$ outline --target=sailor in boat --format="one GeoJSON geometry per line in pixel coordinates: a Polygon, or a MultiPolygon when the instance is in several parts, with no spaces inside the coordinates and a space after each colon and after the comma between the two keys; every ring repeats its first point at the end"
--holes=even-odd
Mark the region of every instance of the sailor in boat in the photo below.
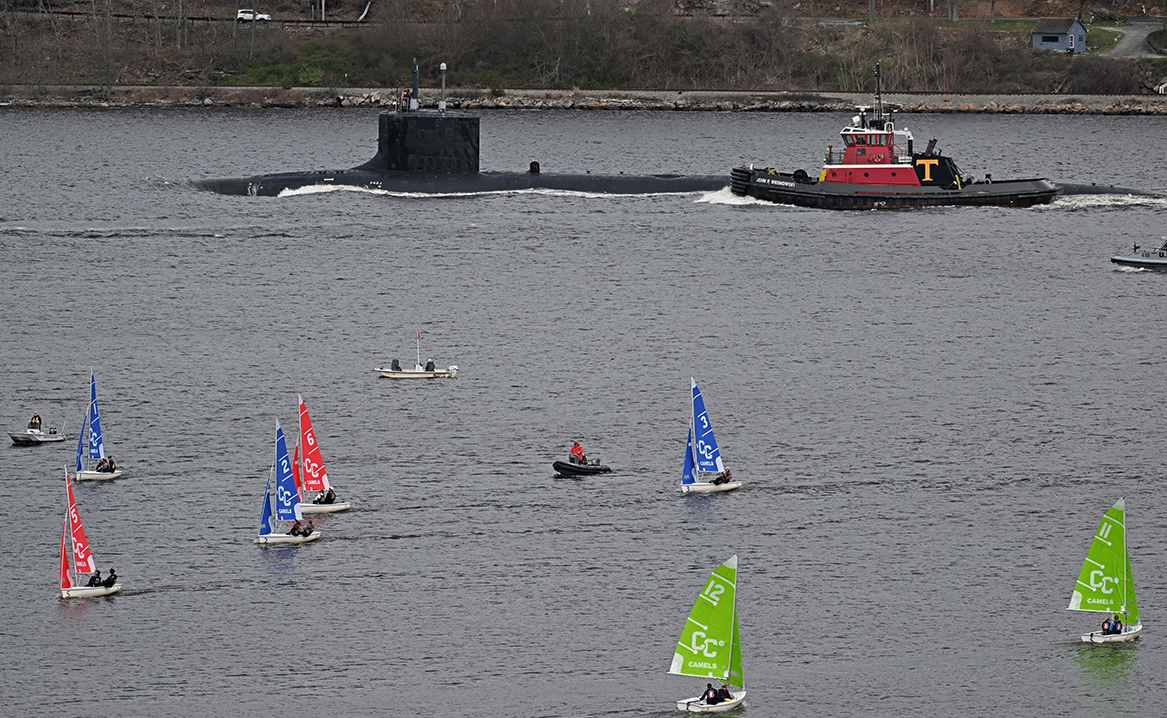
{"type": "Polygon", "coordinates": [[[116,574],[116,570],[111,568],[110,571],[110,575],[102,583],[103,586],[107,588],[112,588],[116,583],[118,578],[116,574]]]}
{"type": "Polygon", "coordinates": [[[732,700],[732,695],[728,689],[728,684],[723,682],[722,685],[718,691],[718,695],[722,702],[732,700]]]}
{"type": "Polygon", "coordinates": [[[305,533],[303,533],[303,529],[301,525],[299,520],[296,520],[293,525],[288,532],[289,535],[293,536],[308,535],[305,533]]]}
{"type": "Polygon", "coordinates": [[[330,487],[325,491],[320,491],[313,501],[314,504],[331,504],[335,503],[336,495],[333,489],[330,487]]]}
{"type": "Polygon", "coordinates": [[[434,361],[432,359],[427,361],[427,363],[425,367],[425,371],[432,372],[436,370],[434,361]]]}
{"type": "Polygon", "coordinates": [[[707,705],[714,705],[723,701],[722,700],[717,689],[714,689],[710,683],[707,683],[707,690],[704,692],[703,697],[707,705]]]}
{"type": "Polygon", "coordinates": [[[586,464],[587,462],[581,444],[576,440],[571,448],[569,454],[569,462],[572,463],[586,464]]]}
{"type": "Polygon", "coordinates": [[[108,469],[109,464],[108,459],[102,458],[99,462],[96,467],[96,472],[109,472],[109,467],[108,469]]]}
{"type": "Polygon", "coordinates": [[[99,587],[103,585],[100,570],[95,570],[94,574],[90,578],[87,584],[88,587],[99,587]]]}
{"type": "Polygon", "coordinates": [[[390,367],[392,371],[398,371],[398,372],[402,370],[398,359],[393,359],[390,367]]]}
{"type": "Polygon", "coordinates": [[[1110,623],[1110,627],[1108,631],[1104,628],[1104,633],[1108,633],[1114,635],[1118,635],[1122,633],[1122,622],[1119,615],[1115,613],[1114,619],[1110,623]]]}
{"type": "Polygon", "coordinates": [[[715,485],[719,485],[727,483],[732,479],[732,474],[727,468],[725,470],[719,473],[718,476],[713,479],[711,483],[715,485]]]}
{"type": "Polygon", "coordinates": [[[28,429],[33,430],[39,431],[41,427],[41,418],[39,417],[39,413],[34,412],[34,414],[30,421],[28,425],[28,429]]]}

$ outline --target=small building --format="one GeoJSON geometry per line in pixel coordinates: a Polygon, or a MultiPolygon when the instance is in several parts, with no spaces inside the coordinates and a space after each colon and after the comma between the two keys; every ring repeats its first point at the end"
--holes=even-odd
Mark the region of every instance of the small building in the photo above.
{"type": "Polygon", "coordinates": [[[1033,47],[1037,50],[1049,50],[1077,54],[1086,51],[1086,30],[1078,19],[1047,19],[1039,20],[1032,31],[1033,47]]]}

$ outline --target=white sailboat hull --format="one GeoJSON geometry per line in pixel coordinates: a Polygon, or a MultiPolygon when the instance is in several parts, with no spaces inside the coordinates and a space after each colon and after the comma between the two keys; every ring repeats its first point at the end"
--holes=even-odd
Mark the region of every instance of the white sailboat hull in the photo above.
{"type": "Polygon", "coordinates": [[[1084,642],[1097,643],[1104,643],[1125,642],[1134,640],[1138,638],[1142,628],[1141,623],[1129,626],[1124,626],[1120,634],[1104,634],[1100,631],[1082,635],[1080,639],[1084,642]]]}
{"type": "Polygon", "coordinates": [[[277,543],[294,544],[303,543],[319,539],[321,535],[319,530],[314,530],[313,533],[307,536],[299,535],[292,535],[284,533],[275,533],[259,536],[255,539],[255,543],[260,544],[272,544],[277,543]]]}
{"type": "Polygon", "coordinates": [[[321,514],[338,512],[351,508],[351,504],[347,502],[337,502],[330,504],[299,503],[301,514],[321,514]]]}
{"type": "Polygon", "coordinates": [[[124,474],[121,469],[111,472],[85,471],[75,472],[73,479],[76,481],[93,480],[111,480],[119,478],[124,474]]]}
{"type": "Polygon", "coordinates": [[[715,484],[707,482],[696,482],[692,484],[681,484],[681,491],[683,494],[692,493],[708,493],[729,491],[740,488],[743,482],[737,481],[731,481],[723,484],[715,484]]]}
{"type": "Polygon", "coordinates": [[[724,702],[711,705],[707,705],[702,697],[698,696],[677,702],[677,710],[685,712],[702,713],[719,713],[731,711],[740,708],[746,696],[746,691],[744,690],[734,693],[731,692],[732,699],[724,702]]]}
{"type": "Polygon", "coordinates": [[[109,595],[119,592],[121,588],[120,584],[116,584],[111,587],[97,586],[99,587],[76,587],[65,589],[60,589],[61,599],[70,598],[97,597],[109,595]]]}

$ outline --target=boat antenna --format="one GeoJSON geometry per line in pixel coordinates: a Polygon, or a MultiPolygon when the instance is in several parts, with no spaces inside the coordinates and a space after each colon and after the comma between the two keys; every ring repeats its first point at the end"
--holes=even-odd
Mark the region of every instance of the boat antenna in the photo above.
{"type": "Polygon", "coordinates": [[[876,91],[875,96],[877,108],[876,111],[876,121],[882,125],[883,121],[882,96],[881,91],[881,80],[880,63],[877,62],[874,69],[874,74],[876,81],[876,91]]]}
{"type": "Polygon", "coordinates": [[[409,105],[410,110],[419,110],[419,70],[416,58],[413,59],[412,74],[412,92],[409,105]]]}

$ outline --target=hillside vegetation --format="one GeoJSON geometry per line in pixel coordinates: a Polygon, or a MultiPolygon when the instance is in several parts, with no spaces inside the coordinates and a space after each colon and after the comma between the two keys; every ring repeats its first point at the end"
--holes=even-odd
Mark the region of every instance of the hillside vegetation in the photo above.
{"type": "MultiPolygon", "coordinates": [[[[927,4],[877,1],[874,23],[815,22],[804,17],[867,17],[868,3],[702,0],[441,0],[384,0],[370,5],[366,22],[355,24],[368,0],[332,0],[325,5],[326,19],[350,21],[344,26],[323,27],[305,22],[320,18],[318,1],[254,6],[274,16],[271,23],[235,23],[235,6],[149,0],[94,0],[88,5],[46,5],[44,0],[0,0],[0,83],[35,85],[73,84],[244,85],[315,86],[327,88],[406,86],[412,60],[417,57],[426,86],[438,84],[438,63],[449,64],[449,87],[717,90],[862,91],[871,89],[871,65],[881,61],[885,90],[903,92],[1132,94],[1149,91],[1167,71],[1162,60],[1109,60],[1090,53],[1075,57],[1031,50],[1031,21],[988,21],[988,15],[1015,17],[1103,15],[1112,26],[1129,7],[1037,2],[970,2],[960,5],[960,22],[947,21],[948,5],[938,3],[930,17],[927,4]]],[[[1088,39],[1112,46],[1117,37],[1098,29],[1088,39]]]]}

